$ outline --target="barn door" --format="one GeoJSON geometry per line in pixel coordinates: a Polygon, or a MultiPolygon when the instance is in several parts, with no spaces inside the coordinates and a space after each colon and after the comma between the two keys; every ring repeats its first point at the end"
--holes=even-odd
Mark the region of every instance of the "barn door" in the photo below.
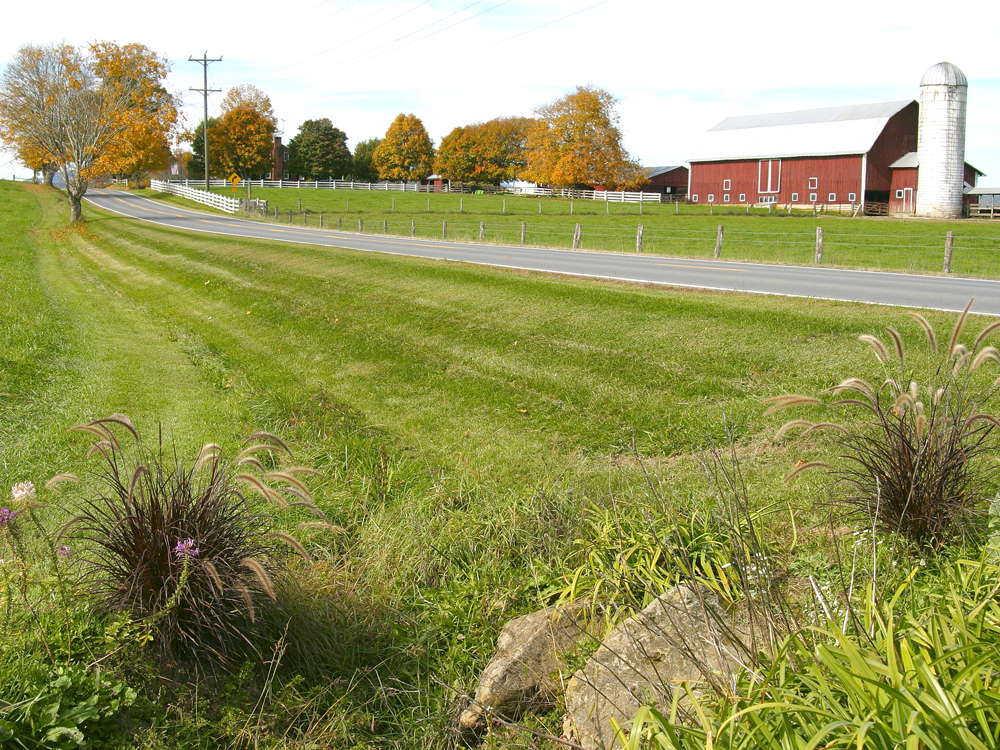
{"type": "Polygon", "coordinates": [[[909,213],[914,213],[914,203],[913,188],[907,187],[903,189],[903,211],[909,213]]]}
{"type": "Polygon", "coordinates": [[[759,163],[758,186],[758,193],[763,194],[769,194],[778,193],[780,189],[781,159],[761,159],[759,163]]]}

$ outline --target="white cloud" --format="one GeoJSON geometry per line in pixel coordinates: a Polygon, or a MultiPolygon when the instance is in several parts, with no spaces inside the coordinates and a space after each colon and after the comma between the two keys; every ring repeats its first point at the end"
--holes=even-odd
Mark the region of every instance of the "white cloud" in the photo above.
{"type": "MultiPolygon", "coordinates": [[[[8,10],[0,35],[0,59],[7,59],[20,44],[106,39],[141,42],[174,60],[171,87],[184,92],[190,122],[201,119],[201,97],[186,90],[201,85],[201,67],[186,58],[206,52],[224,61],[211,65],[209,84],[216,89],[251,82],[269,93],[289,138],[305,118],[328,117],[354,141],[383,133],[398,112],[413,112],[422,118],[436,143],[454,127],[499,115],[530,114],[533,108],[583,83],[605,87],[621,99],[620,116],[627,147],[647,165],[682,162],[703,132],[723,116],[916,97],[922,71],[942,59],[959,65],[970,78],[967,159],[1000,183],[1000,149],[995,147],[1000,119],[1000,62],[994,53],[993,35],[1000,9],[988,4],[977,8],[974,24],[967,13],[924,12],[919,3],[904,7],[880,0],[856,12],[829,6],[782,7],[730,1],[682,4],[651,0],[611,0],[579,13],[599,0],[328,0],[279,5],[251,0],[238,5],[183,1],[154,5],[115,0],[84,6],[59,0],[45,4],[44,15],[23,2],[8,10]]],[[[212,95],[211,106],[216,109],[222,95],[212,95]]],[[[12,168],[0,163],[0,176],[12,168]]]]}

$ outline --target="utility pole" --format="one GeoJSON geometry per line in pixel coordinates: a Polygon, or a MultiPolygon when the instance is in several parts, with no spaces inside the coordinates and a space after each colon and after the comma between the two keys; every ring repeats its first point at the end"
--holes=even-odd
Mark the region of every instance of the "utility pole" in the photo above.
{"type": "Polygon", "coordinates": [[[222,57],[214,59],[207,58],[207,50],[201,58],[194,58],[189,56],[189,61],[196,62],[203,65],[204,79],[204,83],[202,89],[191,87],[190,90],[202,93],[204,102],[204,115],[203,124],[204,146],[205,188],[205,192],[210,192],[209,161],[209,145],[208,132],[209,128],[208,117],[208,93],[221,92],[221,89],[208,89],[207,76],[208,65],[213,62],[221,61],[222,57]]]}

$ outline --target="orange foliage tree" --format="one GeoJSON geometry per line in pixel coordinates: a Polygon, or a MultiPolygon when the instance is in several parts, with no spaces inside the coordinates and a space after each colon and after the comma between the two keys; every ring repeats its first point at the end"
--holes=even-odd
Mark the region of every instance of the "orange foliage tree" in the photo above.
{"type": "Polygon", "coordinates": [[[27,46],[20,48],[6,67],[0,85],[0,135],[20,153],[56,165],[62,173],[74,222],[82,220],[82,200],[91,178],[121,172],[142,162],[137,152],[168,141],[177,120],[176,104],[161,84],[170,65],[141,44],[120,45],[99,42],[84,50],[69,45],[27,46]]]}
{"type": "Polygon", "coordinates": [[[644,181],[644,174],[640,166],[625,150],[615,108],[617,101],[607,90],[589,86],[578,86],[575,91],[537,109],[538,120],[528,131],[526,149],[527,168],[521,173],[524,179],[540,183],[578,187],[602,185],[611,190],[635,188],[644,181]]]}
{"type": "Polygon", "coordinates": [[[251,85],[240,85],[229,90],[221,105],[221,115],[209,129],[212,171],[224,176],[234,173],[245,179],[268,171],[271,164],[276,120],[270,99],[263,91],[251,85]]]}
{"type": "Polygon", "coordinates": [[[494,184],[514,180],[525,167],[525,147],[527,134],[534,121],[529,118],[517,117],[505,117],[457,128],[442,140],[434,166],[436,172],[449,179],[494,184]]]}
{"type": "Polygon", "coordinates": [[[381,180],[418,180],[426,178],[432,173],[434,158],[434,148],[421,120],[412,114],[399,114],[387,131],[385,137],[376,148],[372,156],[372,166],[381,180]]]}

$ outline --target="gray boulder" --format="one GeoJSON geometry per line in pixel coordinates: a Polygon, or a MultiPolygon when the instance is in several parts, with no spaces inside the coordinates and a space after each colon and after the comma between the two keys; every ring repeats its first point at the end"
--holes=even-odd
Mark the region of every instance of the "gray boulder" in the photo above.
{"type": "Polygon", "coordinates": [[[484,713],[490,713],[514,720],[528,711],[544,711],[554,706],[556,697],[562,693],[567,665],[566,656],[574,652],[582,643],[599,638],[590,609],[579,603],[548,607],[512,620],[505,625],[498,638],[495,656],[483,672],[473,700],[460,716],[459,726],[462,731],[471,731],[485,721],[484,713]]]}
{"type": "Polygon", "coordinates": [[[565,700],[567,713],[564,723],[564,734],[583,747],[595,750],[610,750],[616,740],[611,718],[626,728],[640,705],[669,705],[672,693],[684,681],[701,681],[704,667],[719,675],[729,674],[734,668],[739,650],[718,597],[704,586],[678,585],[659,597],[637,615],[623,622],[610,633],[584,667],[572,677],[566,687],[565,700]]]}

